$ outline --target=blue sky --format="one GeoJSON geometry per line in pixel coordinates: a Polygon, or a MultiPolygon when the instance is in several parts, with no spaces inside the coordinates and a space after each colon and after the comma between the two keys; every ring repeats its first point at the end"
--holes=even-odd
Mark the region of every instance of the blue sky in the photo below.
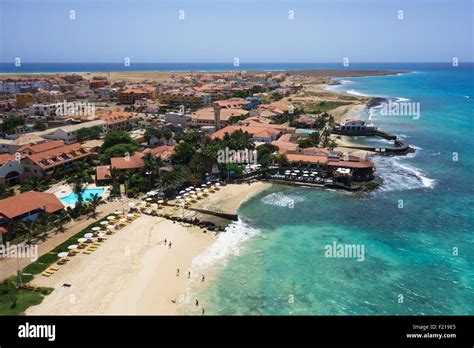
{"type": "Polygon", "coordinates": [[[252,0],[42,0],[0,0],[0,62],[12,62],[16,56],[25,62],[122,62],[125,56],[136,62],[232,62],[235,56],[242,62],[340,62],[343,57],[349,57],[352,62],[409,62],[450,61],[454,56],[463,61],[474,61],[473,34],[473,0],[252,0]],[[74,10],[77,16],[73,21],[69,18],[69,10],[74,10]],[[185,10],[185,20],[179,20],[179,10],[185,10]],[[398,10],[404,10],[404,20],[398,20],[398,10]],[[294,11],[294,20],[288,18],[290,9],[294,11]]]}

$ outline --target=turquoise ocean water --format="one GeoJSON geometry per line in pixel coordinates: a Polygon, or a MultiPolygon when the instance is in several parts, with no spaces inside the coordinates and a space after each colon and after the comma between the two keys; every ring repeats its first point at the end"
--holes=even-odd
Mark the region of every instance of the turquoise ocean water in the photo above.
{"type": "Polygon", "coordinates": [[[215,281],[193,295],[204,301],[207,314],[324,315],[397,315],[406,314],[437,315],[474,314],[474,174],[473,131],[474,81],[472,64],[454,68],[446,64],[399,65],[402,70],[408,68],[412,73],[402,75],[343,79],[336,90],[358,94],[382,96],[398,100],[420,103],[420,119],[406,116],[382,116],[377,108],[364,113],[361,118],[371,117],[372,122],[383,129],[401,136],[417,148],[416,153],[401,157],[374,158],[378,175],[384,179],[383,187],[376,192],[364,194],[275,186],[243,204],[239,213],[241,219],[218,241],[218,245],[196,261],[196,267],[206,268],[211,262],[217,270],[215,281]],[[364,260],[325,257],[325,245],[340,244],[364,245],[364,260]]]}

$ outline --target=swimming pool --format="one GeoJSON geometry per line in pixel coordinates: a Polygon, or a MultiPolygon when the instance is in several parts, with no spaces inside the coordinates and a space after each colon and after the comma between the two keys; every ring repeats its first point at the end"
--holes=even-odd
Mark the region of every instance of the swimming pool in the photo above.
{"type": "MultiPolygon", "coordinates": [[[[93,195],[97,194],[100,198],[102,196],[104,192],[104,188],[86,188],[83,193],[82,196],[84,201],[86,201],[91,200],[93,195]]],[[[77,195],[73,192],[68,195],[63,197],[58,198],[63,202],[63,203],[74,206],[77,202],[77,195]]]]}

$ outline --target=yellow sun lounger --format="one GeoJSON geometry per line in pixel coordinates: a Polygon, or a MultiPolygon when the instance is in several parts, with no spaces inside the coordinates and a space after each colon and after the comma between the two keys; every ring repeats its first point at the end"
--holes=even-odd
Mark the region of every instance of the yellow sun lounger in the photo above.
{"type": "Polygon", "coordinates": [[[51,274],[44,272],[42,272],[42,276],[49,277],[51,276],[51,274]]]}

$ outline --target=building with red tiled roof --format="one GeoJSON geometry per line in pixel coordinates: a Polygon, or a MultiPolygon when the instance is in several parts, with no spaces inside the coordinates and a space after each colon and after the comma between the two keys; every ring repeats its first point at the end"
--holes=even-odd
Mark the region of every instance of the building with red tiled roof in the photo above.
{"type": "Polygon", "coordinates": [[[107,113],[98,114],[97,117],[102,120],[105,121],[105,125],[103,127],[107,132],[114,131],[127,131],[132,129],[134,125],[134,121],[138,118],[134,113],[128,112],[115,111],[111,111],[107,113]]]}
{"type": "Polygon", "coordinates": [[[55,195],[51,193],[30,191],[0,200],[0,225],[7,226],[13,222],[20,221],[36,219],[40,214],[45,213],[50,214],[58,212],[65,208],[62,203],[55,195]]]}
{"type": "Polygon", "coordinates": [[[78,160],[84,160],[93,154],[86,149],[82,147],[80,143],[74,143],[58,147],[45,151],[28,155],[21,159],[21,163],[24,169],[24,175],[25,179],[35,176],[40,177],[47,177],[59,172],[66,172],[73,169],[73,163],[78,160]]]}
{"type": "Polygon", "coordinates": [[[26,155],[30,155],[46,151],[57,148],[63,146],[64,146],[64,141],[60,140],[56,140],[52,141],[48,141],[43,143],[30,145],[25,145],[19,148],[18,151],[22,154],[26,155]]]}
{"type": "MultiPolygon", "coordinates": [[[[192,113],[192,125],[197,126],[215,126],[215,116],[214,109],[211,107],[207,108],[204,108],[192,113]]],[[[249,115],[249,111],[238,108],[221,108],[220,111],[220,126],[227,126],[232,118],[237,119],[249,115]]]]}
{"type": "Polygon", "coordinates": [[[117,157],[111,158],[111,168],[114,169],[122,170],[135,169],[141,168],[144,166],[144,162],[142,158],[143,157],[143,153],[139,152],[137,152],[133,155],[128,157],[117,157]]]}
{"type": "Polygon", "coordinates": [[[175,146],[157,146],[159,147],[151,148],[147,149],[142,152],[145,154],[150,153],[156,157],[160,157],[163,162],[167,164],[171,164],[171,157],[173,154],[175,146]]]}
{"type": "Polygon", "coordinates": [[[100,186],[108,184],[111,180],[111,173],[110,166],[106,165],[107,166],[97,166],[96,169],[96,182],[98,186],[100,186]]]}
{"type": "Polygon", "coordinates": [[[252,135],[253,140],[259,142],[271,142],[277,139],[281,135],[281,131],[277,130],[272,127],[266,127],[265,125],[253,126],[245,126],[231,125],[233,126],[228,126],[219,130],[211,135],[212,139],[220,138],[224,137],[226,133],[231,134],[239,130],[246,132],[252,135]]]}

